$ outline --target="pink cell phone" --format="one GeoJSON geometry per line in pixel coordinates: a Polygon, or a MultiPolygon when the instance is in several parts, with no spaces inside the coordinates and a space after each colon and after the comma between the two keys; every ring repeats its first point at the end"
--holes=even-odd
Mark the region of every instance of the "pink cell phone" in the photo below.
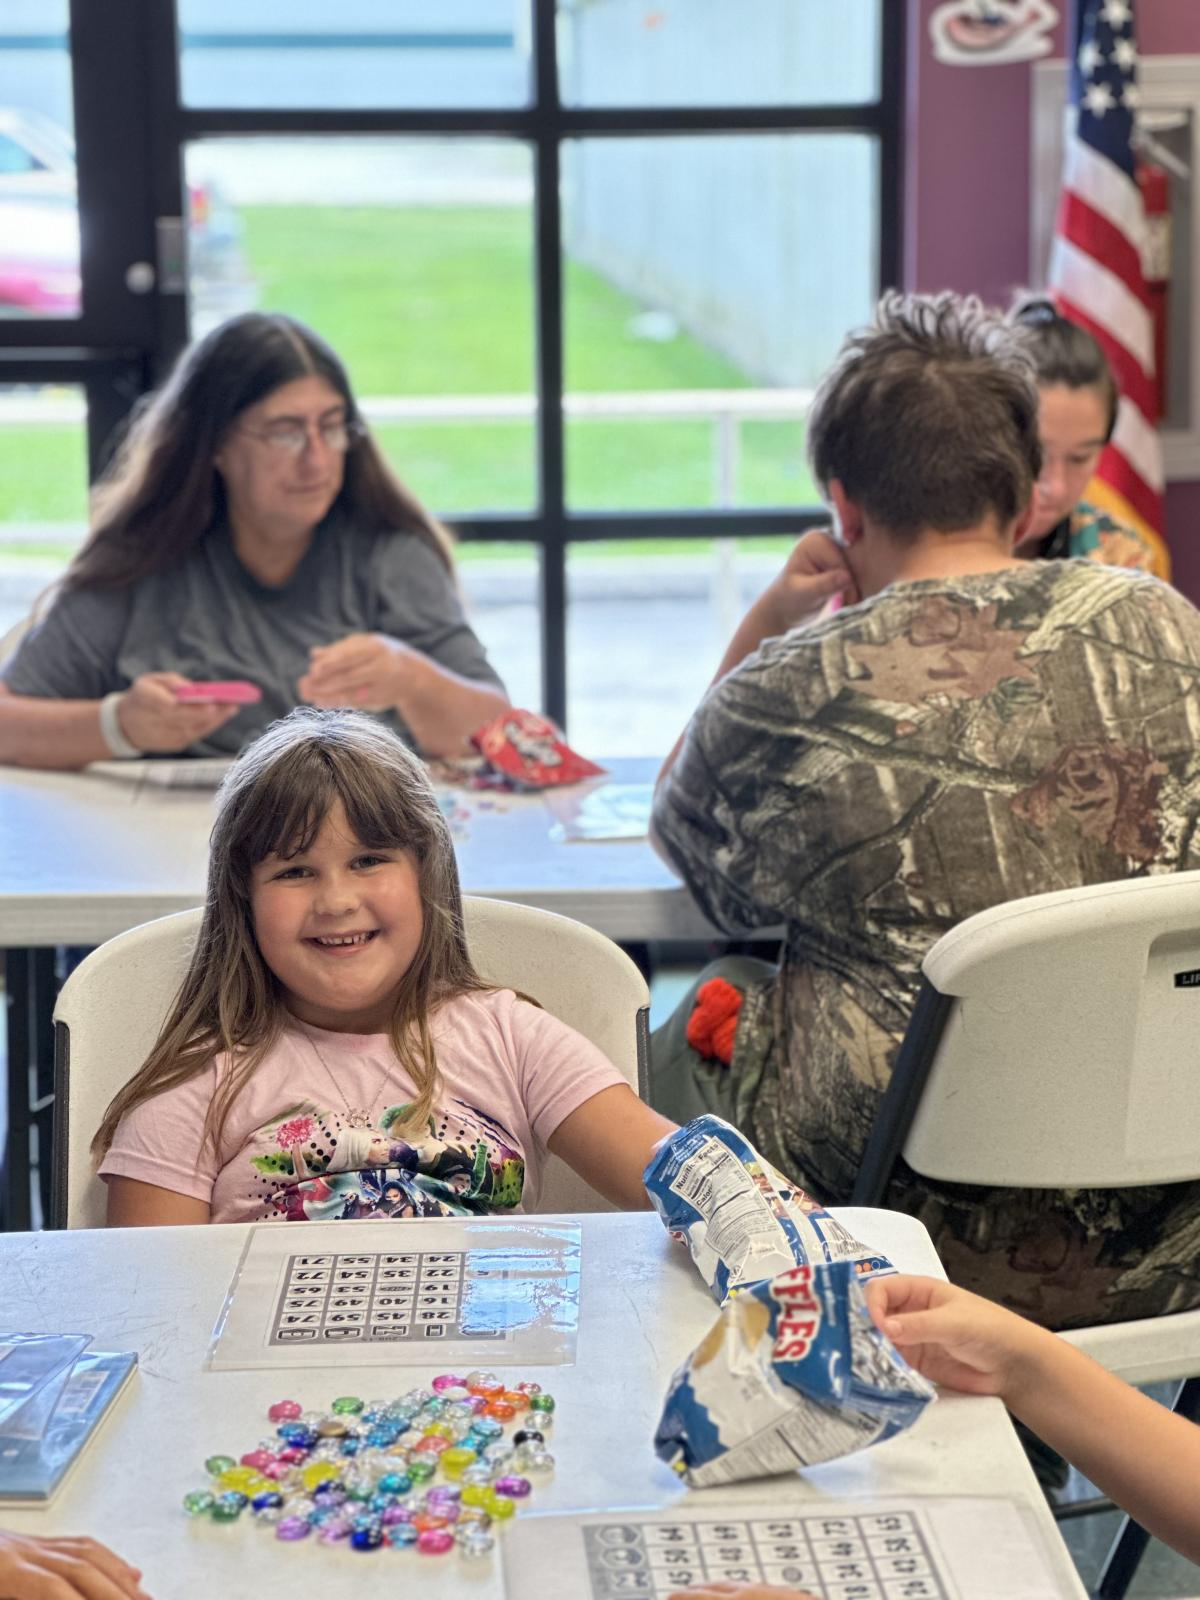
{"type": "Polygon", "coordinates": [[[176,700],[181,703],[225,705],[237,705],[257,703],[262,699],[262,691],[255,685],[242,679],[210,682],[194,682],[181,685],[174,690],[176,700]]]}

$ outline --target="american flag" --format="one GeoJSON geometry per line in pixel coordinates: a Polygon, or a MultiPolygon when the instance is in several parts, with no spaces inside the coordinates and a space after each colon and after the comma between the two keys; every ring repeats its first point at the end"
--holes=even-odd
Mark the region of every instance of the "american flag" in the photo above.
{"type": "Polygon", "coordinates": [[[1135,173],[1134,114],[1138,100],[1133,0],[1075,0],[1074,52],[1071,62],[1071,104],[1061,197],[1048,279],[1061,313],[1088,329],[1104,348],[1121,393],[1115,430],[1087,493],[1089,499],[1151,539],[1166,569],[1167,558],[1163,534],[1163,475],[1155,376],[1155,333],[1142,263],[1147,221],[1135,173]]]}

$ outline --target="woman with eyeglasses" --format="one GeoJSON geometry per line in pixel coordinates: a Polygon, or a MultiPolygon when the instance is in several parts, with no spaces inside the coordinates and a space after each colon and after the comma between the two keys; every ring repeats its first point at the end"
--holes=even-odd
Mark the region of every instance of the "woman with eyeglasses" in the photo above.
{"type": "Polygon", "coordinates": [[[461,754],[471,733],[504,709],[508,698],[462,611],[447,533],[394,475],[361,420],[345,370],[334,352],[312,331],[284,315],[252,312],[228,320],[186,351],[166,384],[138,412],[113,463],[94,491],[92,529],[44,610],[0,670],[0,762],[73,769],[93,760],[154,754],[228,755],[300,701],[379,712],[428,756],[461,754]],[[262,691],[256,704],[189,702],[188,684],[245,680],[262,691]]]}
{"type": "Polygon", "coordinates": [[[1136,526],[1083,497],[1117,422],[1118,390],[1103,349],[1089,331],[1062,314],[1049,298],[1027,294],[1017,299],[1008,317],[1036,368],[1039,394],[1039,430],[1043,463],[1034,491],[1032,523],[1016,554],[1025,559],[1086,557],[1108,565],[1145,569],[1166,580],[1171,575],[1164,548],[1136,526]]]}

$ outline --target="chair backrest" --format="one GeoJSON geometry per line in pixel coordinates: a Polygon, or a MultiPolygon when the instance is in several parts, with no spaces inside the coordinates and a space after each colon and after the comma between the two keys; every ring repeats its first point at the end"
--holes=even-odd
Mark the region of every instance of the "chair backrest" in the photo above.
{"type": "Polygon", "coordinates": [[[944,1181],[1035,1188],[1114,1188],[1200,1179],[1200,871],[1075,888],[1010,902],[969,918],[938,941],[923,962],[925,982],[877,1120],[854,1197],[857,1204],[880,1204],[896,1153],[922,1175],[944,1181]]]}
{"type": "MultiPolygon", "coordinates": [[[[187,968],[202,915],[196,910],[169,916],[122,933],[90,954],[67,980],[56,1004],[56,1091],[53,1218],[55,1226],[102,1226],[105,1207],[104,1184],[92,1175],[89,1144],[110,1099],[149,1053],[187,968]]],[[[640,1093],[644,1082],[649,994],[642,974],[625,953],[594,929],[534,907],[467,896],[463,906],[469,946],[476,969],[491,983],[521,990],[596,1044],[640,1093]]],[[[540,1212],[611,1209],[562,1162],[551,1156],[531,1205],[540,1212]]]]}

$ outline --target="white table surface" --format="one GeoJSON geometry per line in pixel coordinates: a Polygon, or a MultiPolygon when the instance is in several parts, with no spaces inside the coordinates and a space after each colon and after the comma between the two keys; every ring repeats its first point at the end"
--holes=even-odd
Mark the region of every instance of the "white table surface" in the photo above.
{"type": "MultiPolygon", "coordinates": [[[[99,943],[145,921],[197,906],[202,901],[214,791],[171,789],[86,773],[50,773],[0,766],[0,948],[99,943]]],[[[541,797],[457,790],[466,819],[453,822],[463,891],[536,905],[578,919],[619,941],[651,939],[709,939],[717,934],[645,839],[602,842],[558,842],[552,835],[553,820],[541,797]]],[[[627,758],[606,763],[614,782],[650,782],[657,771],[657,760],[627,758]]]]}
{"type": "MultiPolygon", "coordinates": [[[[266,1407],[282,1397],[323,1408],[338,1393],[399,1394],[442,1369],[407,1366],[358,1372],[346,1363],[298,1372],[201,1371],[209,1336],[247,1235],[245,1226],[0,1235],[1,1322],[10,1331],[89,1331],[97,1348],[137,1348],[140,1368],[49,1509],[3,1512],[4,1523],[17,1531],[89,1533],[110,1543],[145,1572],[144,1584],[156,1600],[280,1593],[348,1597],[418,1578],[422,1600],[467,1594],[497,1600],[505,1593],[498,1558],[472,1578],[456,1556],[424,1558],[382,1550],[369,1556],[308,1541],[290,1546],[245,1523],[222,1526],[184,1516],[181,1497],[205,1483],[202,1461],[216,1451],[239,1455],[267,1432],[266,1407]]],[[[670,1375],[712,1324],[716,1310],[682,1246],[671,1241],[653,1213],[583,1215],[580,1317],[575,1365],[508,1370],[541,1383],[559,1401],[551,1447],[558,1465],[554,1478],[536,1488],[529,1512],[659,1507],[677,1502],[687,1491],[653,1453],[651,1439],[670,1375]]],[[[1082,1588],[1002,1407],[992,1399],[946,1396],[930,1407],[911,1431],[872,1450],[795,1475],[688,1496],[696,1504],[768,1508],[778,1515],[836,1500],[921,1495],[1009,1495],[1031,1507],[1066,1596],[1082,1600],[1082,1588]]],[[[862,1238],[910,1270],[941,1271],[921,1224],[896,1214],[839,1207],[837,1215],[862,1238]]],[[[304,1224],[314,1249],[328,1249],[329,1224],[304,1224]]],[[[398,1228],[421,1229],[413,1222],[388,1224],[392,1249],[398,1228]]]]}

